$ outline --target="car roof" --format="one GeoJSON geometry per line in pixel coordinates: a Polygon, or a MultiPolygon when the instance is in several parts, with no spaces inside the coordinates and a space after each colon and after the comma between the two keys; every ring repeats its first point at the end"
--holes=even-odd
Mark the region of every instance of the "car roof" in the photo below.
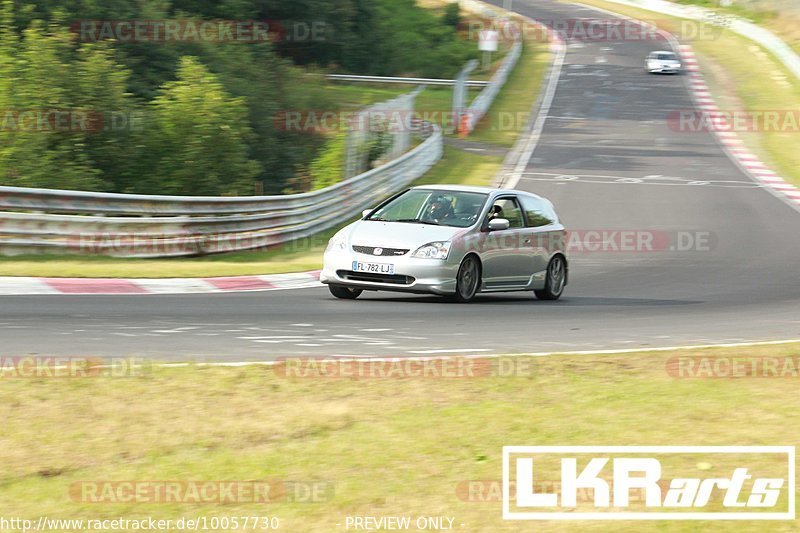
{"type": "Polygon", "coordinates": [[[661,54],[667,54],[676,55],[675,52],[664,50],[657,50],[659,51],[654,51],[650,53],[650,55],[661,54]]]}
{"type": "Polygon", "coordinates": [[[412,189],[431,189],[451,191],[473,192],[490,193],[498,189],[487,187],[461,185],[439,184],[432,184],[428,185],[424,185],[412,187],[412,189]]]}
{"type": "Polygon", "coordinates": [[[464,185],[436,184],[435,184],[412,187],[412,189],[422,189],[420,190],[432,189],[444,191],[463,192],[471,192],[489,194],[502,194],[506,193],[511,194],[519,194],[531,196],[542,199],[544,198],[534,193],[512,189],[507,189],[464,185]]]}

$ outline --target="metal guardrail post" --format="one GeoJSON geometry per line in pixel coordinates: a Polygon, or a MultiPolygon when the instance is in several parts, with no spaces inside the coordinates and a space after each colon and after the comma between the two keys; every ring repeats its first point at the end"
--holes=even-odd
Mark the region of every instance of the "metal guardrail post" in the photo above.
{"type": "Polygon", "coordinates": [[[469,75],[478,65],[478,60],[470,60],[462,69],[456,79],[456,83],[454,87],[453,96],[453,111],[454,125],[456,132],[460,133],[462,126],[462,117],[465,112],[465,101],[467,93],[466,82],[469,75]]]}

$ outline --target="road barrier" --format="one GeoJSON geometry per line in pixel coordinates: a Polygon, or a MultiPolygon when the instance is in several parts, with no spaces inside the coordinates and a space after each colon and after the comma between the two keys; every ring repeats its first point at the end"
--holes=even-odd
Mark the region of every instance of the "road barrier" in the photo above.
{"type": "MultiPolygon", "coordinates": [[[[43,254],[77,254],[137,258],[190,256],[265,248],[308,237],[354,218],[363,210],[405,187],[428,171],[443,155],[443,138],[440,126],[425,123],[422,131],[426,138],[420,145],[387,164],[323,189],[300,194],[252,197],[186,197],[87,192],[0,186],[0,255],[43,254]]],[[[466,125],[471,132],[488,110],[517,63],[522,51],[522,44],[519,37],[496,72],[467,110],[466,125]]],[[[493,17],[498,16],[498,10],[480,2],[461,0],[475,10],[485,10],[493,17]]]]}
{"type": "Polygon", "coordinates": [[[465,114],[467,131],[471,132],[480,121],[490,108],[495,99],[505,84],[509,75],[515,67],[521,54],[522,48],[521,40],[517,40],[513,45],[504,61],[492,77],[488,86],[482,90],[480,94],[473,100],[465,114]]]}
{"type": "MultiPolygon", "coordinates": [[[[489,83],[473,101],[464,113],[464,124],[458,126],[466,129],[465,133],[471,133],[489,109],[515,67],[521,55],[522,49],[522,41],[520,32],[516,32],[515,41],[501,65],[494,74],[489,83]]],[[[497,28],[509,22],[508,17],[511,13],[503,9],[478,0],[458,0],[461,8],[492,20],[498,21],[497,28]]]]}
{"type": "Polygon", "coordinates": [[[263,248],[308,237],[357,217],[360,212],[408,185],[426,172],[441,158],[443,148],[442,131],[437,125],[425,127],[427,137],[421,144],[389,163],[324,189],[300,194],[253,197],[186,197],[137,195],[7,187],[0,187],[0,254],[9,255],[44,253],[102,255],[122,257],[162,257],[198,255],[263,248]]]}
{"type": "MultiPolygon", "coordinates": [[[[333,81],[353,82],[376,83],[405,84],[439,86],[451,86],[455,85],[456,81],[451,79],[429,78],[392,77],[378,76],[350,75],[334,74],[326,75],[327,79],[333,81]]],[[[470,87],[485,87],[490,84],[488,81],[472,80],[467,80],[466,85],[470,87]]]]}

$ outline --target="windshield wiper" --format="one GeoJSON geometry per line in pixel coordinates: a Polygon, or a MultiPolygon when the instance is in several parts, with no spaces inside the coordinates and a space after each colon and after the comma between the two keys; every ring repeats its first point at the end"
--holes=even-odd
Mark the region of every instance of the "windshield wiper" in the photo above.
{"type": "Polygon", "coordinates": [[[442,224],[435,222],[431,221],[429,222],[423,221],[419,219],[398,219],[391,222],[410,223],[412,223],[430,225],[441,226],[442,224]]]}

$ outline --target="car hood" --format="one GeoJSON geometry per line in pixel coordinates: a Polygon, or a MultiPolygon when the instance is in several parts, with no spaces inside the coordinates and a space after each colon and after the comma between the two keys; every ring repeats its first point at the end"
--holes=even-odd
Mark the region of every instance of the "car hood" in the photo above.
{"type": "Polygon", "coordinates": [[[649,61],[652,63],[657,63],[670,66],[679,65],[680,65],[680,61],[672,59],[668,60],[663,60],[653,59],[649,61]]]}
{"type": "Polygon", "coordinates": [[[442,241],[449,241],[458,235],[468,230],[467,228],[458,228],[454,227],[409,223],[387,222],[362,220],[354,223],[349,232],[349,245],[408,249],[415,250],[420,247],[431,242],[442,241]]]}

